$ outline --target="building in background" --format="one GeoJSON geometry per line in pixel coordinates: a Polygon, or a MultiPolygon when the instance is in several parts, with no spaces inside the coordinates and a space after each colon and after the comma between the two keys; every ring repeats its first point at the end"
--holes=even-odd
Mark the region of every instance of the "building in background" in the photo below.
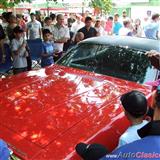
{"type": "Polygon", "coordinates": [[[150,12],[152,14],[156,13],[160,13],[160,0],[112,0],[113,4],[113,8],[110,14],[112,14],[112,15],[116,12],[120,14],[121,15],[123,10],[125,9],[127,11],[128,15],[134,19],[138,17],[141,19],[146,17],[148,12],[150,12]]]}
{"type": "Polygon", "coordinates": [[[57,3],[52,0],[32,0],[32,4],[31,2],[30,4],[25,2],[26,3],[21,3],[15,6],[17,12],[23,9],[30,9],[32,13],[33,12],[39,11],[44,13],[47,14],[51,12],[57,13],[77,13],[92,12],[92,9],[88,7],[89,1],[87,0],[79,0],[75,1],[71,0],[58,0],[58,3],[57,3]],[[29,7],[26,7],[27,6],[29,7]]]}

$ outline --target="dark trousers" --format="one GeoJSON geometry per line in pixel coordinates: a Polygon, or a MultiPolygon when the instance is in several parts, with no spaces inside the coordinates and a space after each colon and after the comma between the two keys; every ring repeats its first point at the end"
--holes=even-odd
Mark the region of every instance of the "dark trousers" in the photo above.
{"type": "Polygon", "coordinates": [[[27,58],[26,56],[27,62],[27,71],[33,70],[32,69],[32,62],[30,54],[27,58]]]}

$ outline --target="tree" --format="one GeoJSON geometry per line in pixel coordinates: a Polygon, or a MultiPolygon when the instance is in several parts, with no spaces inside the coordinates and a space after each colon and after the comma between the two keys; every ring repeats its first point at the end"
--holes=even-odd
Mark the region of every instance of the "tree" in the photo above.
{"type": "Polygon", "coordinates": [[[13,7],[17,4],[21,2],[26,2],[24,1],[29,2],[31,2],[31,0],[0,0],[0,6],[4,8],[8,8],[13,7]]]}
{"type": "Polygon", "coordinates": [[[112,6],[112,4],[111,0],[91,0],[91,5],[94,9],[99,10],[102,14],[102,12],[107,13],[111,10],[112,6]]]}

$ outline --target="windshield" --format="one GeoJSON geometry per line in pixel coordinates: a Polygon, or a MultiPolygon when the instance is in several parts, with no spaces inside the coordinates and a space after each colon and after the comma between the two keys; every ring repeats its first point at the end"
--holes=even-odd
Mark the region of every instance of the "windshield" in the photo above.
{"type": "Polygon", "coordinates": [[[76,68],[105,75],[111,76],[123,79],[140,83],[144,83],[146,82],[155,80],[156,74],[157,71],[152,68],[150,62],[148,58],[144,53],[146,52],[144,51],[130,48],[122,46],[100,45],[98,44],[82,44],[70,50],[66,56],[65,56],[57,62],[58,64],[76,68]]]}

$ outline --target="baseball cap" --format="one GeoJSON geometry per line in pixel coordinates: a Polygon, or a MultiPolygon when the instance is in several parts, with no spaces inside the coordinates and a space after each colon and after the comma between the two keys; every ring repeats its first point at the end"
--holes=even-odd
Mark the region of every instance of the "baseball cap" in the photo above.
{"type": "Polygon", "coordinates": [[[14,33],[20,33],[24,32],[22,28],[20,26],[16,26],[13,30],[14,33]]]}
{"type": "Polygon", "coordinates": [[[121,102],[125,110],[133,116],[133,117],[138,118],[146,114],[148,106],[147,108],[147,100],[144,94],[138,91],[134,90],[132,91],[122,95],[120,101],[121,99],[121,102]]]}
{"type": "Polygon", "coordinates": [[[10,156],[10,151],[6,143],[2,140],[0,140],[0,160],[8,160],[10,156]]]}
{"type": "Polygon", "coordinates": [[[77,153],[85,160],[97,160],[105,156],[108,152],[106,148],[105,148],[103,145],[99,144],[94,143],[96,144],[90,144],[80,143],[78,144],[77,144],[75,148],[77,153]]]}

